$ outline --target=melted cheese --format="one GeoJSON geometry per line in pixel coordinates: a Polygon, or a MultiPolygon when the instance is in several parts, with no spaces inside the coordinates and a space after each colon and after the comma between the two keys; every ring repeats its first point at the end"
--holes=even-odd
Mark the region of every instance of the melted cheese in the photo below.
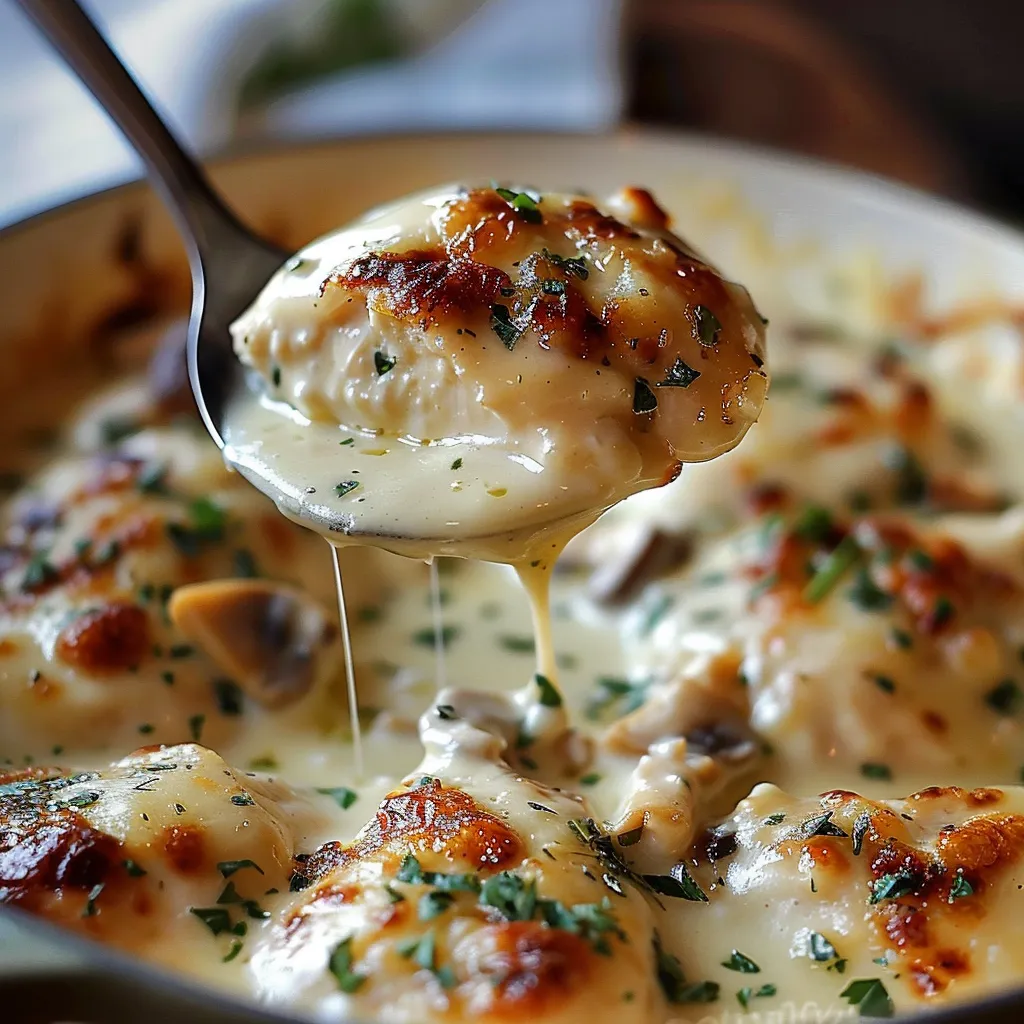
{"type": "MultiPolygon", "coordinates": [[[[677,483],[629,499],[578,540],[551,580],[552,643],[536,642],[529,604],[510,567],[440,560],[437,599],[448,690],[437,693],[434,611],[425,567],[368,551],[343,550],[367,765],[357,783],[336,638],[310,645],[314,683],[291,703],[267,699],[250,657],[223,632],[249,602],[261,610],[255,622],[318,623],[332,596],[322,542],[294,529],[219,464],[195,426],[163,423],[131,382],[87,406],[56,455],[5,508],[0,666],[0,754],[12,763],[0,787],[0,897],[241,997],[323,1018],[735,1020],[740,1009],[835,1019],[868,984],[874,1009],[906,1011],[974,999],[1020,977],[1021,731],[1023,538],[1019,458],[1019,357],[980,359],[977,332],[901,329],[900,345],[882,344],[894,325],[862,338],[773,315],[773,387],[764,418],[735,452],[684,471],[677,483]],[[148,430],[99,453],[100,421],[113,410],[150,422],[148,430]],[[311,617],[264,617],[298,587],[311,617]],[[138,486],[150,462],[169,464],[162,489],[138,486]],[[216,684],[234,676],[243,698],[224,707],[216,684]],[[238,550],[248,552],[261,578],[237,580],[238,550]],[[840,573],[806,591],[837,553],[840,573]],[[152,523],[143,545],[126,526],[141,519],[152,523]],[[110,665],[135,642],[138,665],[110,665]],[[537,669],[559,684],[554,697],[536,678],[537,669]],[[150,739],[170,746],[123,754],[150,739]]],[[[389,391],[403,362],[376,380],[376,339],[387,319],[361,290],[360,316],[321,324],[325,338],[267,332],[253,361],[304,413],[273,422],[327,427],[347,471],[375,461],[369,431],[340,432],[342,420],[405,412],[420,439],[446,435],[445,408],[389,391]],[[328,357],[333,328],[350,341],[351,394],[328,357]]],[[[475,428],[506,440],[501,401],[464,412],[475,428]]],[[[384,353],[416,359],[415,327],[396,317],[384,353]]],[[[322,265],[293,272],[300,292],[333,260],[325,238],[322,265]]],[[[549,564],[524,573],[543,602],[549,564]]],[[[439,367],[437,380],[458,392],[462,378],[439,367]]],[[[604,258],[595,240],[579,251],[604,258]]]]}
{"type": "Polygon", "coordinates": [[[336,532],[374,536],[380,545],[415,555],[454,553],[526,563],[540,554],[549,526],[565,539],[625,495],[672,479],[680,462],[709,459],[736,445],[759,412],[766,389],[762,323],[743,288],[726,282],[667,230],[667,218],[646,193],[628,189],[604,212],[586,197],[550,193],[526,211],[494,189],[448,188],[404,199],[310,245],[285,266],[233,328],[236,351],[260,375],[267,393],[260,399],[244,395],[229,412],[225,426],[226,456],[246,474],[267,481],[284,512],[315,521],[334,516],[336,532]]]}

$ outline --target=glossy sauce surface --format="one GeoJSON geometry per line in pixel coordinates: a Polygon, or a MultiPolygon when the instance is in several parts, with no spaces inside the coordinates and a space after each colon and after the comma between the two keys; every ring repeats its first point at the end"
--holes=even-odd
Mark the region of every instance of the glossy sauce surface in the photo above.
{"type": "MultiPolygon", "coordinates": [[[[1021,975],[1022,824],[1021,589],[1024,584],[1024,475],[1009,454],[1024,431],[1018,396],[1003,374],[966,379],[949,353],[969,347],[960,336],[921,337],[906,321],[850,332],[773,311],[773,389],[764,416],[737,451],[684,472],[674,485],[630,499],[570,545],[552,579],[553,649],[562,704],[536,684],[537,654],[528,601],[512,568],[445,558],[438,563],[447,691],[436,693],[435,623],[427,568],[406,558],[343,550],[368,770],[356,785],[337,633],[331,634],[332,582],[322,540],[289,524],[218,465],[198,427],[155,419],[112,446],[98,426],[125,412],[123,399],[92,402],[7,508],[0,682],[8,776],[0,793],[2,898],[237,994],[326,1020],[350,1013],[379,1019],[708,1020],[812,1006],[810,1014],[925,1008],[1005,988],[1021,975]],[[197,622],[238,629],[287,638],[256,656],[288,667],[289,688],[271,687],[248,660],[228,667],[197,622]],[[218,577],[225,592],[193,590],[218,577]],[[132,661],[110,655],[131,640],[132,661]],[[127,757],[140,744],[170,744],[127,757]]],[[[986,336],[971,337],[974,365],[985,367],[986,336]]]]}

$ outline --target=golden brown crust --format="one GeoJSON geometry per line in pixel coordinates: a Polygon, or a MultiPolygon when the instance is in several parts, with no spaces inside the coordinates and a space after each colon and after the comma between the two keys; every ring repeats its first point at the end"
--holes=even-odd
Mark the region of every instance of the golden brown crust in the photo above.
{"type": "Polygon", "coordinates": [[[373,820],[353,844],[347,845],[334,841],[325,844],[296,866],[297,873],[314,881],[356,860],[382,855],[395,864],[408,853],[439,853],[446,860],[459,861],[481,871],[495,871],[523,860],[523,843],[518,834],[502,820],[482,808],[473,797],[459,789],[446,787],[438,779],[429,779],[408,790],[391,794],[382,801],[373,820]]]}
{"type": "Polygon", "coordinates": [[[138,665],[149,649],[149,619],[145,611],[139,606],[122,602],[113,602],[101,608],[87,612],[70,623],[59,635],[56,647],[57,656],[67,663],[94,674],[108,673],[128,669],[138,665]]]}

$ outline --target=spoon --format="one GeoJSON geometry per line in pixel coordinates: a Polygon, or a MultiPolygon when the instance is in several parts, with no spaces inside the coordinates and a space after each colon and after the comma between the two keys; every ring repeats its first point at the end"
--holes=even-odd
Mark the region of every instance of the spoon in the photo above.
{"type": "MultiPolygon", "coordinates": [[[[142,159],[153,186],[169,210],[187,248],[193,290],[187,349],[188,371],[197,406],[207,430],[222,450],[224,445],[221,428],[223,410],[232,391],[244,385],[241,368],[232,350],[228,328],[290,255],[248,230],[215,192],[200,167],[175,138],[77,0],[15,0],[96,99],[142,159]]],[[[259,490],[275,496],[259,479],[252,481],[259,490]]]]}

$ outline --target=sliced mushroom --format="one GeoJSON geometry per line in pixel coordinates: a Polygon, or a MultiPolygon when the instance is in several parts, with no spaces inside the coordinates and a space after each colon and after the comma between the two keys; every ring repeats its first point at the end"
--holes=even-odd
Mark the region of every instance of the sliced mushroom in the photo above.
{"type": "Polygon", "coordinates": [[[599,603],[611,606],[619,606],[637,597],[647,584],[670,573],[685,564],[692,555],[693,541],[689,535],[669,532],[656,528],[639,531],[629,550],[599,566],[591,576],[588,586],[591,596],[599,603]]]}
{"type": "Polygon", "coordinates": [[[241,686],[248,696],[265,706],[275,708],[295,702],[337,669],[340,658],[338,629],[321,605],[305,592],[283,584],[265,580],[233,579],[185,585],[175,590],[168,605],[171,619],[184,636],[203,650],[229,676],[241,686]]]}

